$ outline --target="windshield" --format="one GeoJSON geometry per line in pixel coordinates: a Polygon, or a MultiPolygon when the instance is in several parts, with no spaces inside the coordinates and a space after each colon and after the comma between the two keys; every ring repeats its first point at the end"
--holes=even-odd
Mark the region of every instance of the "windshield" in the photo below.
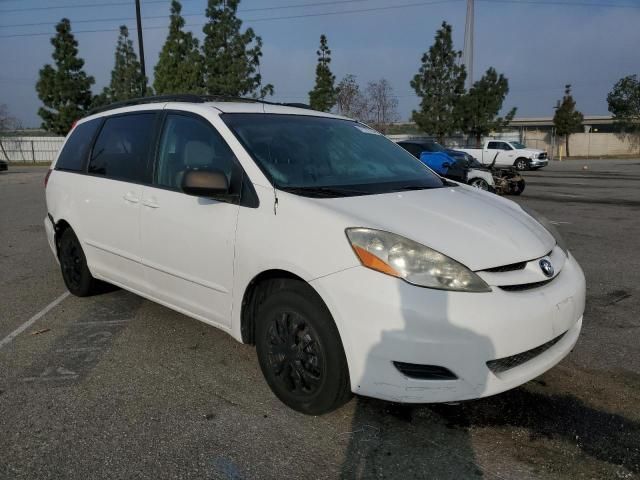
{"type": "Polygon", "coordinates": [[[524,144],[517,142],[510,142],[512,146],[516,149],[525,149],[527,148],[524,144]]]}
{"type": "Polygon", "coordinates": [[[433,151],[445,152],[446,150],[444,147],[437,142],[433,141],[435,142],[430,142],[432,147],[433,151]]]}
{"type": "Polygon", "coordinates": [[[330,118],[298,115],[266,114],[224,114],[220,116],[242,143],[257,164],[277,188],[299,194],[311,196],[340,196],[382,193],[405,190],[443,187],[445,182],[409,153],[374,130],[353,121],[330,118]]]}

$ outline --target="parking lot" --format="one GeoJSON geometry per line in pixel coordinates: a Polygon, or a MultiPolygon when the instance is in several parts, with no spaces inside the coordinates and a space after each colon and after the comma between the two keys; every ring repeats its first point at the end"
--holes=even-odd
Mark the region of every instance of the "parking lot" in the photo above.
{"type": "Polygon", "coordinates": [[[14,167],[0,176],[0,338],[0,407],[0,478],[110,478],[209,478],[234,479],[331,478],[491,478],[514,479],[543,478],[640,478],[640,160],[574,160],[551,163],[546,169],[525,173],[527,189],[516,201],[535,208],[556,223],[586,273],[588,293],[583,332],[575,350],[555,369],[519,388],[491,398],[454,405],[403,406],[357,397],[340,409],[323,417],[304,416],[287,408],[276,399],[263,380],[253,347],[242,345],[216,329],[116,288],[85,299],[64,295],[66,291],[56,263],[47,244],[42,223],[45,213],[43,183],[46,167],[14,167]],[[31,319],[19,335],[10,335],[31,319]]]}

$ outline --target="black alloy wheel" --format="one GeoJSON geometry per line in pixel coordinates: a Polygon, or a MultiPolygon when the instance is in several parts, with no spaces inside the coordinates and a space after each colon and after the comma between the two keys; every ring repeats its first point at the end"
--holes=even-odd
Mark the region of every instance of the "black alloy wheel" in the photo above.
{"type": "Polygon", "coordinates": [[[300,412],[314,415],[328,413],[346,403],[351,396],[351,392],[347,362],[339,332],[327,307],[312,287],[302,280],[278,279],[269,284],[265,300],[258,307],[256,323],[256,347],[261,370],[272,391],[283,403],[300,412]]]}
{"type": "Polygon", "coordinates": [[[76,296],[87,296],[93,293],[96,283],[89,270],[87,265],[85,256],[79,241],[72,230],[68,228],[62,234],[59,242],[58,253],[63,279],[69,291],[76,296]]]}

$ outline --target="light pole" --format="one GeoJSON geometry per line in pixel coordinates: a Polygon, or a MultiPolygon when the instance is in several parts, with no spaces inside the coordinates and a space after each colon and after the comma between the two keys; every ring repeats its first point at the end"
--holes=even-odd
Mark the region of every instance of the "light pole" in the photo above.
{"type": "Polygon", "coordinates": [[[145,65],[144,50],[142,29],[140,7],[140,0],[135,0],[138,41],[139,51],[141,70],[142,79],[141,90],[141,96],[145,97],[146,93],[146,74],[145,65]]]}

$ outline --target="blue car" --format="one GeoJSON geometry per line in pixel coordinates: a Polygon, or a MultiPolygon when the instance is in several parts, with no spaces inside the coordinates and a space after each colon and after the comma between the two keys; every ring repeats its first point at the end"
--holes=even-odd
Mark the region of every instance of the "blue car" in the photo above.
{"type": "Polygon", "coordinates": [[[397,143],[406,150],[418,158],[426,165],[440,175],[450,179],[466,183],[467,179],[467,173],[464,162],[459,162],[437,143],[432,141],[423,141],[419,142],[413,141],[402,141],[397,143]]]}

